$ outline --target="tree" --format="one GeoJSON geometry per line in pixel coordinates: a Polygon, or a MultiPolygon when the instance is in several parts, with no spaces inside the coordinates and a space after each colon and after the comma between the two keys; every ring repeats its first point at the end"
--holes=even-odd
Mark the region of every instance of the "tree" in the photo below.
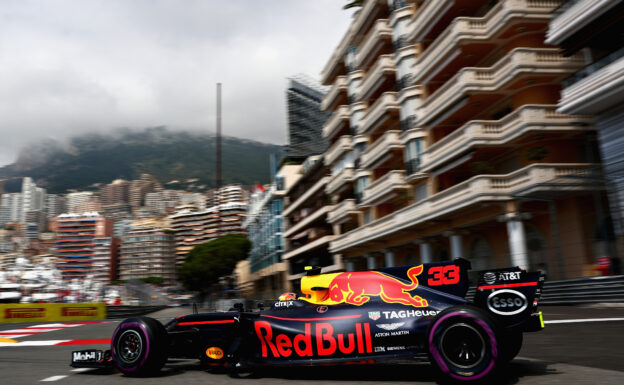
{"type": "Polygon", "coordinates": [[[179,273],[179,278],[186,289],[196,291],[204,292],[208,291],[211,286],[217,283],[220,277],[230,275],[235,267],[237,262],[247,258],[249,251],[251,247],[251,243],[246,236],[238,234],[230,234],[203,244],[197,245],[188,253],[179,273]]]}

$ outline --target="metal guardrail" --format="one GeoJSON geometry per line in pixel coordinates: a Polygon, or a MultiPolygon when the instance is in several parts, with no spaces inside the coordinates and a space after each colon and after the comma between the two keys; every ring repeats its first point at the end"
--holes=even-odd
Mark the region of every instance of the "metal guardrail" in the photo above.
{"type": "Polygon", "coordinates": [[[159,306],[140,306],[118,305],[108,305],[107,308],[107,319],[127,318],[128,317],[139,316],[151,313],[162,309],[166,307],[161,305],[159,306]]]}
{"type": "MultiPolygon", "coordinates": [[[[624,303],[624,275],[613,276],[582,278],[558,281],[545,281],[543,291],[539,303],[542,305],[566,305],[596,303],[612,303],[619,302],[624,303]]],[[[466,296],[467,300],[472,301],[476,290],[476,286],[471,286],[466,296]]]]}

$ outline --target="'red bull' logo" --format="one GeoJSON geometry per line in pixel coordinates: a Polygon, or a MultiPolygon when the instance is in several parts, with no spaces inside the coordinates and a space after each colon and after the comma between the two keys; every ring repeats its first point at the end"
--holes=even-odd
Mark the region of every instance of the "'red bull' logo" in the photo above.
{"type": "Polygon", "coordinates": [[[275,336],[271,324],[265,321],[256,321],[254,325],[255,332],[260,341],[262,358],[270,355],[275,358],[295,356],[301,357],[324,356],[331,356],[335,354],[372,353],[372,341],[369,323],[356,323],[354,332],[345,334],[341,333],[335,334],[332,324],[324,322],[314,323],[314,335],[312,331],[312,323],[304,323],[304,333],[295,334],[292,338],[285,334],[279,334],[275,336]]]}
{"type": "Polygon", "coordinates": [[[45,308],[5,308],[5,319],[20,319],[37,318],[41,318],[45,317],[46,312],[45,308]]]}
{"type": "Polygon", "coordinates": [[[411,296],[409,292],[418,287],[418,281],[417,276],[423,272],[423,266],[419,265],[409,269],[407,273],[411,283],[407,285],[400,280],[381,273],[373,271],[357,272],[347,272],[338,274],[330,283],[328,291],[328,299],[337,303],[346,303],[359,306],[364,304],[369,301],[371,296],[379,296],[385,303],[398,303],[410,306],[419,307],[424,307],[428,306],[428,301],[419,296],[411,296]]]}
{"type": "Polygon", "coordinates": [[[61,315],[70,317],[81,316],[97,316],[97,307],[87,306],[64,306],[61,311],[61,315]]]}

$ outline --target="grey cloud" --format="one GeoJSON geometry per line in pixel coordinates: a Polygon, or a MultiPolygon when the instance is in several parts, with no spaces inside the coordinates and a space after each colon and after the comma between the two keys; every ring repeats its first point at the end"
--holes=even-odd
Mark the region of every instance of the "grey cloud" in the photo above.
{"type": "Polygon", "coordinates": [[[215,83],[223,82],[224,134],[281,144],[286,141],[285,89],[287,77],[301,72],[317,77],[348,26],[351,14],[341,9],[343,2],[335,0],[266,0],[262,1],[164,0],[37,0],[4,0],[0,8],[0,165],[13,161],[18,148],[33,139],[49,137],[62,139],[76,133],[111,130],[117,127],[137,127],[166,125],[172,128],[214,130],[215,83]]]}

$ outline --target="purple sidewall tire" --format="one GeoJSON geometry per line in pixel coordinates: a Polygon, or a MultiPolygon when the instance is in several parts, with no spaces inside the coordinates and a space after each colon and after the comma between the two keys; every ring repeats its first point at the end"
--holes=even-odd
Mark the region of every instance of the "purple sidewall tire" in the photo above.
{"type": "Polygon", "coordinates": [[[149,337],[145,325],[138,321],[128,322],[124,321],[116,329],[111,340],[111,352],[118,369],[125,373],[131,373],[136,372],[144,366],[150,351],[149,337]],[[140,354],[140,357],[135,364],[129,366],[120,361],[119,357],[119,353],[116,346],[118,342],[117,340],[117,336],[128,329],[138,331],[141,337],[143,344],[142,343],[143,350],[140,354]]]}
{"type": "Polygon", "coordinates": [[[453,379],[463,381],[476,381],[485,377],[494,370],[500,354],[498,347],[498,340],[495,327],[486,314],[480,315],[480,311],[473,311],[469,308],[459,308],[457,309],[452,309],[439,315],[433,322],[427,335],[427,342],[431,359],[436,366],[447,376],[453,379]],[[443,331],[445,327],[453,324],[455,320],[466,322],[481,329],[483,339],[486,343],[484,357],[484,362],[478,364],[477,371],[471,375],[467,375],[457,374],[461,371],[451,365],[443,358],[438,345],[438,335],[443,331]]]}

